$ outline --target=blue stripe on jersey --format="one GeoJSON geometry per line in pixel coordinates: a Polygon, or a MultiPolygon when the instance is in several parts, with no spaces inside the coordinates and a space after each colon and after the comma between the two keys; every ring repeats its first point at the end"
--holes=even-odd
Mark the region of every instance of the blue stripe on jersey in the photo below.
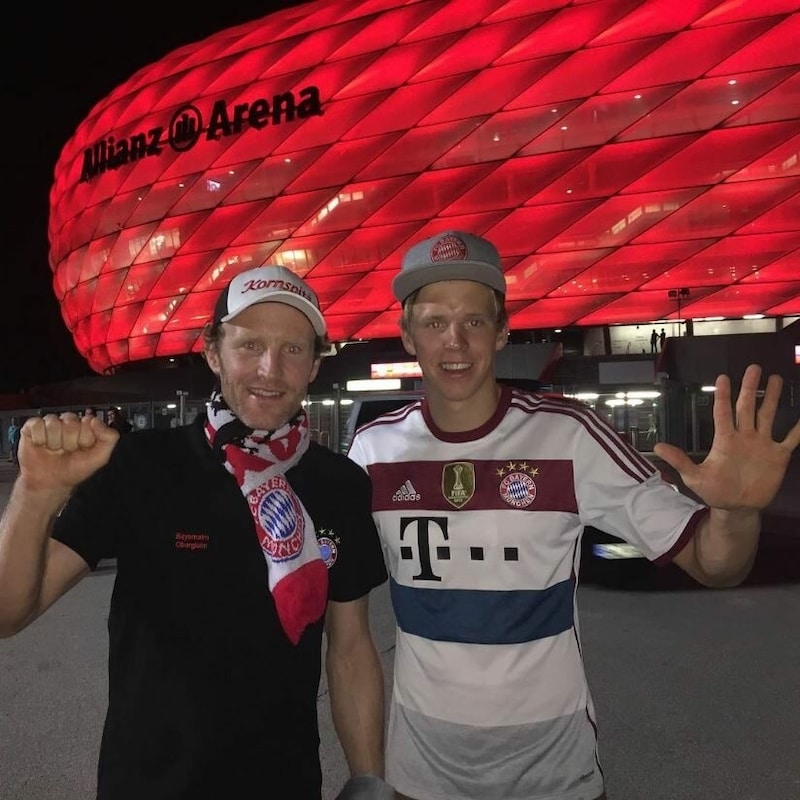
{"type": "Polygon", "coordinates": [[[390,583],[391,595],[396,619],[400,628],[407,633],[433,640],[492,645],[523,643],[553,636],[572,628],[574,621],[574,580],[568,579],[542,590],[501,590],[433,589],[401,585],[392,577],[390,583]]]}

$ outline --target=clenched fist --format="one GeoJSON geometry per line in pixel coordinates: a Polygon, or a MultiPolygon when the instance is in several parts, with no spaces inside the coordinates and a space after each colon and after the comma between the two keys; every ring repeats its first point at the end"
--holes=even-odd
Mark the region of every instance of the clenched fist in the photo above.
{"type": "Polygon", "coordinates": [[[20,479],[28,488],[39,491],[46,490],[64,491],[68,492],[108,462],[111,454],[119,439],[119,433],[95,417],[78,417],[75,413],[68,412],[60,415],[51,414],[27,419],[21,431],[19,453],[20,479]]]}

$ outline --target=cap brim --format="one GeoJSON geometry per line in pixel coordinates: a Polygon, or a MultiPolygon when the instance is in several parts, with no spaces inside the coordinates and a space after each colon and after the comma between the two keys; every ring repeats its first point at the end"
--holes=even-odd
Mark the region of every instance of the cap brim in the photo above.
{"type": "Polygon", "coordinates": [[[504,294],[506,293],[506,283],[503,275],[496,267],[488,265],[482,262],[466,261],[458,262],[445,262],[427,265],[402,271],[396,275],[392,282],[392,290],[395,297],[398,301],[402,302],[414,292],[431,283],[452,280],[464,280],[478,282],[504,294]]]}
{"type": "Polygon", "coordinates": [[[250,302],[244,303],[234,312],[224,316],[218,321],[223,322],[229,322],[246,309],[257,304],[278,302],[295,308],[306,316],[310,322],[317,336],[326,336],[327,332],[325,321],[321,313],[314,304],[299,295],[289,292],[272,291],[267,297],[260,297],[254,296],[250,302]]]}

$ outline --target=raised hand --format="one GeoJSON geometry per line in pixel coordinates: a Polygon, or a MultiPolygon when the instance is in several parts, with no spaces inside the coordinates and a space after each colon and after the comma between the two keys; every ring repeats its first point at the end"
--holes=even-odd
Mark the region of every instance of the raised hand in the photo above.
{"type": "Polygon", "coordinates": [[[716,381],[713,414],[715,431],[711,449],[702,464],[695,464],[683,450],[661,442],[654,447],[655,453],[679,472],[684,483],[710,507],[722,509],[763,509],[772,501],[781,485],[792,453],[800,442],[800,420],[780,442],[773,439],[773,425],[782,388],[782,378],[776,375],[770,375],[762,402],[758,408],[756,397],[762,370],[758,365],[749,365],[745,371],[735,408],[735,418],[731,405],[731,387],[728,375],[719,375],[716,381]]]}
{"type": "Polygon", "coordinates": [[[72,412],[59,415],[52,414],[28,419],[21,430],[19,453],[20,479],[28,489],[43,490],[70,491],[106,463],[119,439],[119,433],[95,417],[79,417],[72,412]]]}

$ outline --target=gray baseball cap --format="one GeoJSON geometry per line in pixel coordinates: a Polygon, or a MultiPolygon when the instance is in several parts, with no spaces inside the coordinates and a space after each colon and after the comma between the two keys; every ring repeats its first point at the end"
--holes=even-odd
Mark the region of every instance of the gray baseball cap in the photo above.
{"type": "Polygon", "coordinates": [[[506,293],[506,283],[498,250],[491,242],[479,236],[451,229],[424,240],[411,247],[402,258],[401,271],[393,278],[392,289],[396,299],[403,303],[413,292],[430,283],[451,280],[467,280],[481,283],[504,294],[506,293]]]}

